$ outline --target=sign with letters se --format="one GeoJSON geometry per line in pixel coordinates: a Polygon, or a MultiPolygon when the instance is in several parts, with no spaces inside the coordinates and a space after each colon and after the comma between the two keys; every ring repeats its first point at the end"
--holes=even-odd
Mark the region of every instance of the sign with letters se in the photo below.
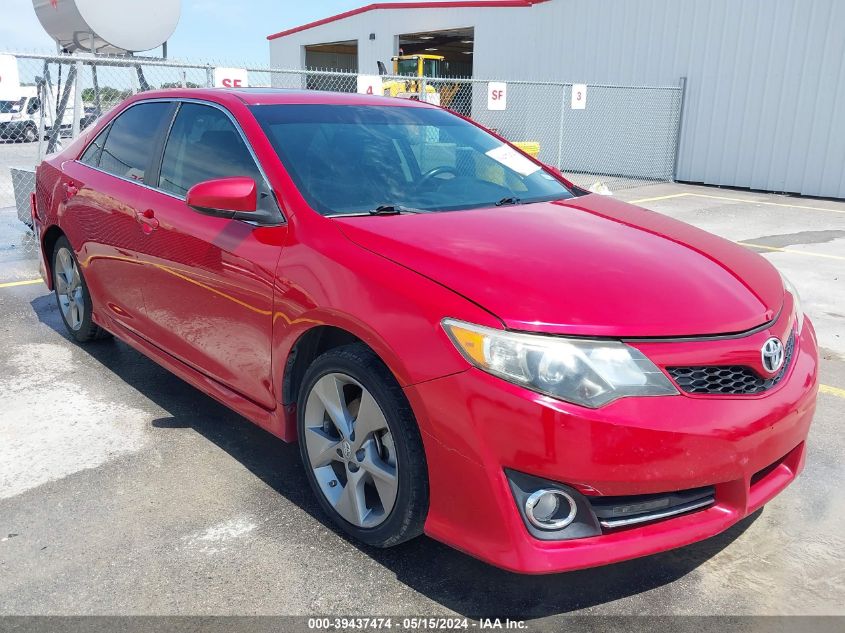
{"type": "Polygon", "coordinates": [[[248,73],[246,69],[238,68],[214,68],[214,86],[218,87],[233,88],[248,87],[248,73]]]}

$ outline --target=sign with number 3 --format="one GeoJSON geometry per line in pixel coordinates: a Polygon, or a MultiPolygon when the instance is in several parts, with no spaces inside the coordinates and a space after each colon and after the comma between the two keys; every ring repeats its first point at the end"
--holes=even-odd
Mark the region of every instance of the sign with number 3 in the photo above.
{"type": "Polygon", "coordinates": [[[585,109],[586,107],[587,88],[586,84],[572,84],[571,109],[585,109]]]}

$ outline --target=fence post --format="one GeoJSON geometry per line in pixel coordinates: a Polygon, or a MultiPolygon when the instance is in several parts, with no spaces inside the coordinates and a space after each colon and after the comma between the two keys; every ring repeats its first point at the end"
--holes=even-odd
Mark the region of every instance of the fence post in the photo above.
{"type": "Polygon", "coordinates": [[[427,79],[425,75],[424,75],[419,78],[419,100],[423,102],[428,103],[427,87],[427,79]]]}
{"type": "Polygon", "coordinates": [[[558,145],[557,168],[562,171],[562,157],[563,135],[565,111],[566,95],[566,84],[562,84],[560,107],[559,132],[558,145]]]}
{"type": "Polygon", "coordinates": [[[68,64],[70,65],[64,85],[61,90],[62,94],[59,98],[53,119],[46,152],[49,154],[55,152],[60,139],[61,131],[61,127],[67,107],[67,103],[70,97],[70,93],[76,78],[76,66],[72,64],[68,64]]]}
{"type": "Polygon", "coordinates": [[[74,97],[73,116],[71,138],[74,139],[78,137],[80,132],[80,128],[82,108],[82,63],[76,60],[75,65],[76,69],[74,87],[74,97]]]}
{"type": "Polygon", "coordinates": [[[672,177],[673,181],[677,181],[679,158],[680,160],[680,149],[681,135],[682,131],[686,98],[686,90],[687,78],[684,76],[680,78],[679,86],[681,94],[680,99],[678,119],[675,143],[675,152],[672,177]]]}
{"type": "Polygon", "coordinates": [[[213,67],[207,65],[206,70],[206,77],[207,87],[209,88],[213,87],[214,83],[213,74],[213,67]]]}
{"type": "Polygon", "coordinates": [[[45,113],[48,107],[48,85],[47,81],[49,68],[46,59],[43,64],[43,76],[39,78],[36,76],[37,94],[40,101],[38,133],[37,163],[38,165],[42,162],[44,155],[44,141],[46,124],[45,119],[45,113]]]}

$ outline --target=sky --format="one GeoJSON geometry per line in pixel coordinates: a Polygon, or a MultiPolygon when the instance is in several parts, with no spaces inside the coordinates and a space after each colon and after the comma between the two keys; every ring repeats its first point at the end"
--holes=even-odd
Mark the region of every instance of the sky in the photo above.
{"type": "MultiPolygon", "coordinates": [[[[168,56],[173,59],[230,62],[237,65],[269,65],[269,45],[266,39],[267,35],[368,4],[375,0],[182,0],[182,15],[178,26],[168,45],[168,56]]],[[[0,52],[55,52],[55,45],[43,29],[35,15],[31,0],[2,0],[4,9],[0,27],[0,52]]]]}

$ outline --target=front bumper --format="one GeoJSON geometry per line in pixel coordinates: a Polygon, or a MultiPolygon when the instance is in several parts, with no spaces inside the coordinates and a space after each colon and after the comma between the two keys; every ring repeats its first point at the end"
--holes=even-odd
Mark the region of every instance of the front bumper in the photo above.
{"type": "Polygon", "coordinates": [[[549,573],[601,565],[671,549],[715,535],[761,507],[793,480],[803,467],[806,438],[816,402],[818,353],[813,325],[807,320],[797,342],[793,360],[783,380],[773,390],[758,396],[677,396],[621,399],[594,411],[531,392],[474,369],[405,388],[420,425],[429,467],[430,507],[425,529],[428,535],[499,567],[525,573],[549,573]],[[604,531],[600,536],[554,541],[532,538],[518,510],[505,473],[506,469],[561,482],[588,496],[642,495],[714,486],[716,503],[702,510],[630,527],[604,531]]]}

